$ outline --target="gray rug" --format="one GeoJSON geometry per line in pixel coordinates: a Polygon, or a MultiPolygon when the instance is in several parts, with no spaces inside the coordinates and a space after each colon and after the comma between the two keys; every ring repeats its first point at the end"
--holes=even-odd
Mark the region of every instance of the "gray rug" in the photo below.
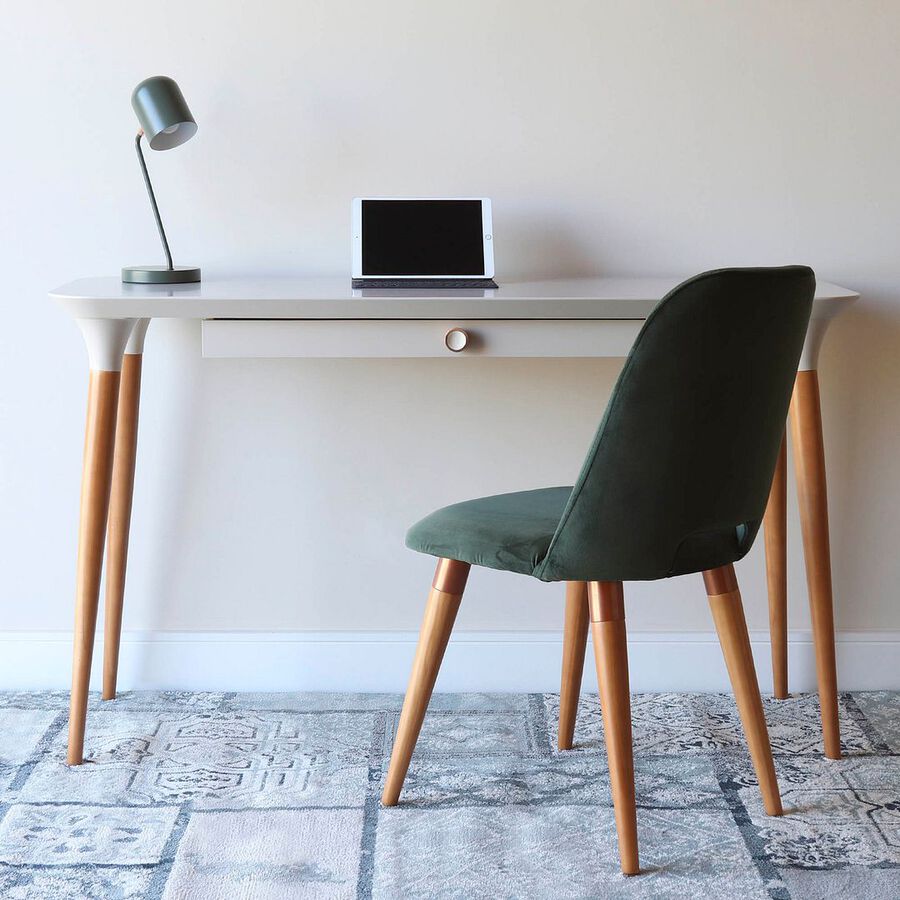
{"type": "Polygon", "coordinates": [[[169,900],[319,898],[397,898],[730,897],[753,898],[900,897],[900,693],[843,694],[840,702],[845,759],[836,763],[823,758],[816,699],[807,695],[766,705],[786,814],[778,820],[764,816],[732,698],[726,695],[640,694],[632,701],[642,876],[626,880],[619,872],[598,700],[583,696],[574,752],[555,751],[556,695],[437,695],[430,710],[399,808],[384,810],[378,800],[402,698],[384,695],[139,693],[90,706],[85,765],[69,769],[64,763],[67,695],[60,693],[0,694],[0,898],[165,898],[169,900]]]}

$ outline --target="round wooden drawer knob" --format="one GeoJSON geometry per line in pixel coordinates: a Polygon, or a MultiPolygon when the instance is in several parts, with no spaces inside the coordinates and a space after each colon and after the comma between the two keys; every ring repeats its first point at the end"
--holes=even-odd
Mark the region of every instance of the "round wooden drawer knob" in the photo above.
{"type": "Polygon", "coordinates": [[[445,336],[445,344],[448,349],[453,352],[460,352],[465,349],[469,341],[469,336],[465,330],[455,328],[448,331],[445,336]]]}

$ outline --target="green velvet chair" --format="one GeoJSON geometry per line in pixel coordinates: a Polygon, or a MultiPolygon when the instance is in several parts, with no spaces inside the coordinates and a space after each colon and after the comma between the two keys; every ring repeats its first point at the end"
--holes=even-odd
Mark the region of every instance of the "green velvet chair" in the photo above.
{"type": "Polygon", "coordinates": [[[767,814],[781,815],[781,801],[733,563],[748,553],[763,518],[814,294],[815,276],[809,267],[722,269],[698,275],[675,288],[655,307],[635,341],[574,486],[526,491],[466,501],[436,511],[409,529],[407,547],[439,558],[382,798],[384,806],[396,805],[472,564],[568,584],[559,744],[570,747],[589,619],[592,629],[621,864],[626,875],[639,872],[624,608],[622,582],[702,573],[767,814]]]}

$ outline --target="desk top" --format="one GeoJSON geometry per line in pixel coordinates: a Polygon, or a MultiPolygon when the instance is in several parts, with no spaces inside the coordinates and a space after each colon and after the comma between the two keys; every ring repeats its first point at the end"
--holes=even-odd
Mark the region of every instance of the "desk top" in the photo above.
{"type": "MultiPolygon", "coordinates": [[[[605,277],[566,278],[531,281],[503,281],[498,289],[425,289],[405,290],[353,289],[348,276],[275,278],[259,277],[210,278],[200,283],[170,286],[124,284],[116,277],[84,278],[54,289],[49,296],[77,318],[303,319],[643,319],[680,278],[639,278],[605,277]]],[[[821,281],[816,289],[816,306],[829,316],[859,298],[855,292],[821,281]]]]}

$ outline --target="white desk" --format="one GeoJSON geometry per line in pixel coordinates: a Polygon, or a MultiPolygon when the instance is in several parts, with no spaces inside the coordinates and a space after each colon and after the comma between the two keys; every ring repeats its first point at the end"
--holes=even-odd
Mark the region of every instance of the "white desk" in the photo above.
{"type": "MultiPolygon", "coordinates": [[[[644,318],[679,278],[588,278],[506,282],[495,290],[389,291],[351,288],[349,277],[325,278],[218,278],[183,286],[128,285],[113,277],[81,279],[54,290],[50,296],[78,321],[88,348],[90,372],[76,583],[76,619],[68,762],[82,763],[87,697],[105,542],[108,533],[103,698],[114,698],[134,472],[142,351],[147,328],[152,318],[202,319],[203,355],[214,357],[582,357],[623,357],[627,354],[644,318]],[[446,338],[450,330],[463,331],[464,349],[449,350],[446,338]]],[[[825,478],[816,369],[819,348],[830,320],[858,298],[857,293],[823,282],[819,286],[791,406],[801,512],[827,747],[833,750],[837,732],[837,704],[825,478]]],[[[786,696],[785,466],[782,453],[765,525],[777,696],[786,696]]]]}

